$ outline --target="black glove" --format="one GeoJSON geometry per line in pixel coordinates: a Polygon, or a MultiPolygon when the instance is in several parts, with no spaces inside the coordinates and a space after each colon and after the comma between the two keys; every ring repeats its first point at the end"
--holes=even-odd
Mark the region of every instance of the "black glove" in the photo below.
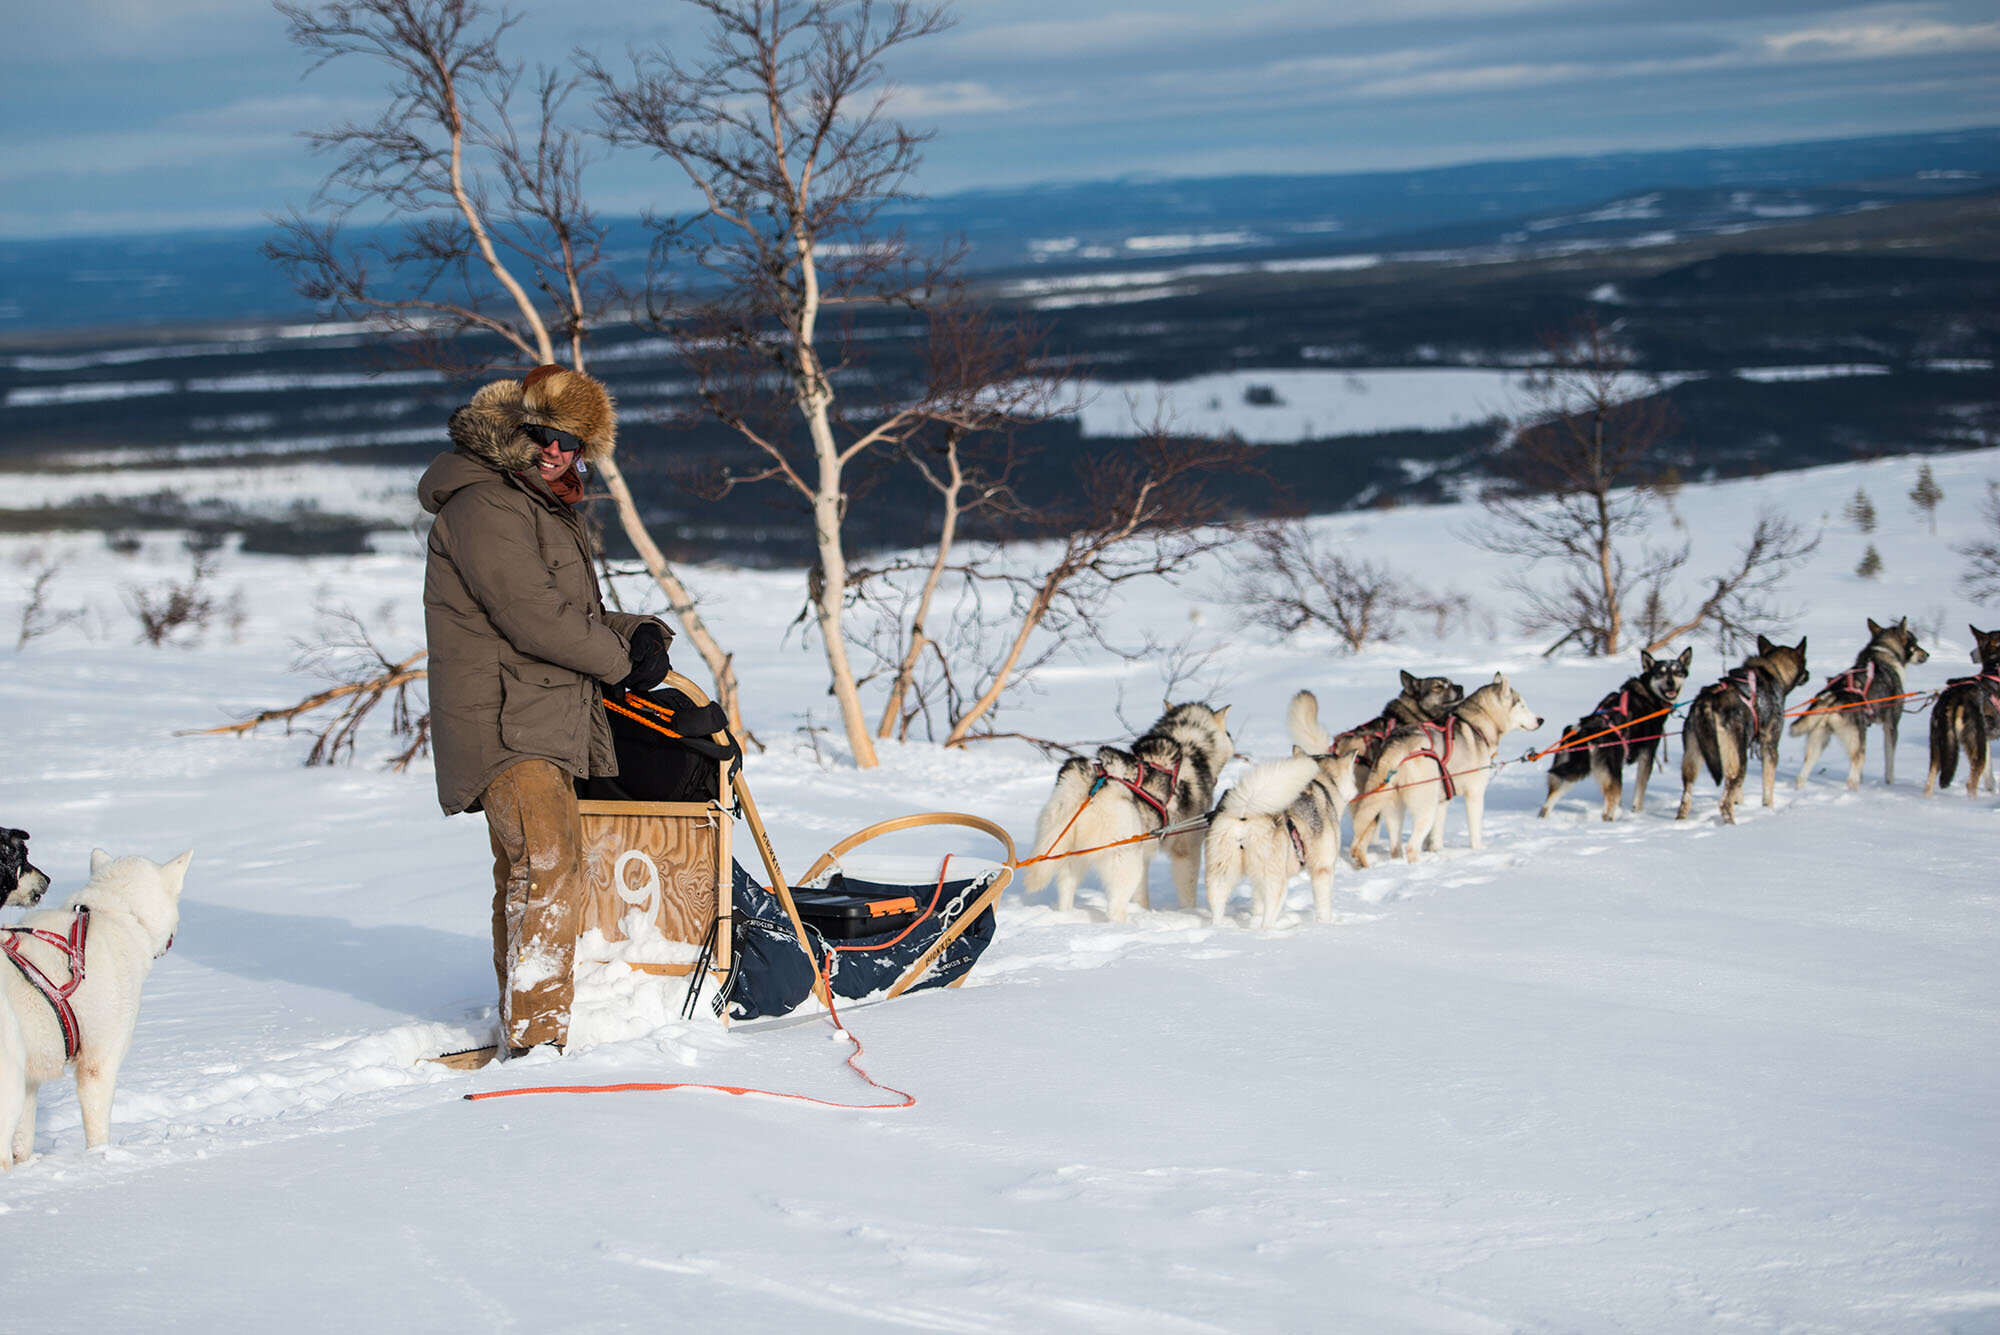
{"type": "Polygon", "coordinates": [[[647,622],[637,627],[629,637],[629,651],[632,667],[628,675],[616,684],[617,689],[631,692],[644,693],[659,685],[670,670],[667,635],[657,623],[647,622]]]}

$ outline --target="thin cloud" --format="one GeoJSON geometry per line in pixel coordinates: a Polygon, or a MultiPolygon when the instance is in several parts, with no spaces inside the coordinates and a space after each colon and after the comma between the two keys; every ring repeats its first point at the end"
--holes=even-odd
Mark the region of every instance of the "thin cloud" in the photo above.
{"type": "Polygon", "coordinates": [[[1017,110],[1028,104],[1028,99],[1004,95],[986,84],[972,81],[906,85],[897,88],[888,99],[888,108],[896,116],[903,119],[946,118],[965,115],[1002,113],[1017,110]]]}
{"type": "Polygon", "coordinates": [[[2000,48],[2000,22],[1977,24],[1954,24],[1938,22],[1903,22],[1813,28],[1765,37],[1761,43],[1772,56],[1782,59],[1863,60],[1961,52],[1968,50],[2000,48]]]}

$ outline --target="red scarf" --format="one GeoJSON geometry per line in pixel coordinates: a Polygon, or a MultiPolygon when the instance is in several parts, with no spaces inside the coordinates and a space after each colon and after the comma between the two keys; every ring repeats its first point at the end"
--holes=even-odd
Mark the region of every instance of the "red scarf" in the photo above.
{"type": "MultiPolygon", "coordinates": [[[[574,507],[584,498],[584,485],[573,460],[565,472],[544,484],[555,497],[569,507],[574,507]]],[[[535,482],[542,481],[539,469],[532,467],[522,471],[521,476],[535,482]]]]}

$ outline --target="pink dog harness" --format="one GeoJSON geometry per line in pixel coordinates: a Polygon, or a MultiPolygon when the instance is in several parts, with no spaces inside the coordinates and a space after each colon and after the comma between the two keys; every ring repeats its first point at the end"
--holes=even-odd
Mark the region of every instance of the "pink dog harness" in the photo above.
{"type": "Polygon", "coordinates": [[[63,1032],[66,1063],[75,1061],[80,1050],[80,1025],[70,998],[85,978],[85,944],[88,931],[89,909],[81,906],[74,911],[72,926],[66,938],[45,930],[22,927],[0,927],[0,952],[7,956],[50,1005],[63,1032]],[[62,952],[66,959],[69,975],[68,982],[59,986],[40,968],[22,954],[18,939],[23,933],[62,952]]]}

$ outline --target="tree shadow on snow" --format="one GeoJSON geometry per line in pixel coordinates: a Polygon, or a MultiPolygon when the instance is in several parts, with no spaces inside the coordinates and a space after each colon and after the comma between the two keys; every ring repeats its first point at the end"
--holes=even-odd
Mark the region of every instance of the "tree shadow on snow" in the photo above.
{"type": "Polygon", "coordinates": [[[495,987],[489,939],[409,925],[365,927],[332,917],[276,913],[188,901],[184,904],[173,953],[206,967],[253,981],[281,981],[342,993],[389,1011],[430,1018],[471,998],[489,998],[495,987]]]}

